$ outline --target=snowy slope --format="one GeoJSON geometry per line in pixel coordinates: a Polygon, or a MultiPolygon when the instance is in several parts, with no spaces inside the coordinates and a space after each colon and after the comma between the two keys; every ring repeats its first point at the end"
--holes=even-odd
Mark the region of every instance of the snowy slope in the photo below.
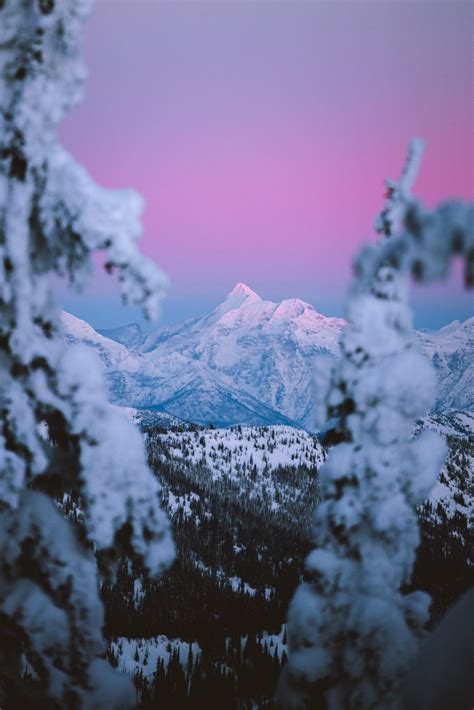
{"type": "Polygon", "coordinates": [[[114,329],[102,330],[97,331],[106,338],[111,339],[123,345],[128,348],[132,349],[140,347],[143,336],[140,326],[137,324],[132,324],[120,327],[114,329]]]}
{"type": "Polygon", "coordinates": [[[153,410],[203,425],[212,424],[226,426],[242,422],[255,425],[276,423],[293,424],[289,418],[273,410],[244,390],[240,389],[230,378],[215,371],[186,354],[175,352],[140,352],[108,338],[94,330],[89,324],[63,311],[61,318],[65,340],[69,343],[84,343],[95,349],[105,366],[107,383],[111,401],[115,404],[136,409],[153,410]]]}
{"type": "MultiPolygon", "coordinates": [[[[315,484],[315,475],[325,460],[326,453],[317,438],[300,429],[279,425],[267,427],[254,427],[240,426],[223,429],[204,429],[198,431],[151,433],[146,440],[155,466],[165,462],[179,469],[199,471],[198,477],[201,484],[205,479],[214,490],[218,481],[228,493],[231,488],[240,495],[266,502],[271,510],[278,510],[281,504],[286,509],[292,509],[297,501],[308,494],[308,488],[315,484]],[[288,469],[293,469],[294,475],[287,473],[288,469]]],[[[171,515],[181,508],[185,515],[192,514],[193,502],[199,499],[193,495],[173,496],[167,503],[171,515]]]]}
{"type": "Polygon", "coordinates": [[[143,357],[137,352],[128,349],[123,345],[110,339],[105,337],[96,331],[86,322],[68,313],[63,311],[60,316],[65,342],[71,344],[80,343],[84,343],[94,348],[97,352],[107,369],[114,370],[123,370],[131,372],[142,371],[146,368],[146,363],[143,357]]]}
{"type": "Polygon", "coordinates": [[[199,658],[201,650],[197,642],[190,643],[177,639],[169,639],[165,634],[156,637],[132,639],[122,637],[112,640],[109,645],[109,656],[113,657],[119,670],[129,673],[133,676],[141,671],[145,677],[151,679],[156,671],[158,660],[162,660],[167,669],[173,651],[179,651],[180,662],[184,671],[188,663],[189,650],[191,649],[194,659],[199,658]]]}
{"type": "Polygon", "coordinates": [[[210,429],[186,432],[168,432],[156,435],[163,446],[163,460],[185,461],[187,465],[204,464],[212,473],[214,480],[220,478],[225,474],[232,478],[238,479],[244,471],[250,471],[255,465],[258,471],[262,471],[266,468],[271,471],[283,466],[306,466],[310,468],[319,468],[325,460],[325,452],[316,437],[312,437],[305,431],[286,426],[258,427],[239,426],[228,429],[210,429]]]}
{"type": "Polygon", "coordinates": [[[437,411],[452,409],[474,410],[474,316],[463,323],[456,321],[438,331],[424,332],[418,333],[424,351],[431,360],[438,374],[438,399],[435,407],[437,411]]]}
{"type": "Polygon", "coordinates": [[[132,422],[144,431],[160,428],[168,430],[173,428],[186,429],[191,426],[185,421],[166,413],[149,409],[138,409],[130,407],[116,405],[116,408],[132,422]]]}
{"type": "Polygon", "coordinates": [[[429,500],[435,516],[442,510],[442,518],[451,519],[457,516],[466,521],[466,527],[472,530],[474,523],[474,413],[468,412],[452,412],[448,414],[440,414],[436,413],[424,418],[419,424],[418,429],[432,429],[444,437],[449,447],[449,453],[441,471],[436,484],[430,493],[429,500]]]}
{"type": "MultiPolygon", "coordinates": [[[[311,431],[313,402],[312,382],[315,358],[322,355],[337,357],[339,337],[346,321],[323,316],[310,305],[298,299],[290,299],[277,303],[262,300],[253,290],[240,282],[229,294],[226,299],[209,314],[144,334],[136,324],[98,333],[87,324],[68,314],[62,315],[67,341],[85,341],[94,347],[105,364],[111,400],[118,404],[161,411],[177,417],[205,425],[211,422],[218,426],[229,426],[241,423],[257,425],[294,423],[311,431]]],[[[474,317],[463,323],[455,322],[439,331],[418,333],[421,346],[436,367],[439,383],[439,395],[435,408],[438,412],[453,409],[474,410],[474,317]]]]}
{"type": "MultiPolygon", "coordinates": [[[[254,495],[258,495],[261,484],[265,485],[270,498],[275,499],[275,493],[278,488],[280,498],[299,496],[298,480],[293,490],[286,480],[282,482],[272,474],[280,467],[303,467],[318,470],[325,461],[326,453],[317,438],[300,429],[286,426],[256,427],[239,426],[226,429],[208,429],[191,431],[170,431],[152,434],[148,442],[156,454],[156,459],[188,468],[199,466],[207,468],[214,482],[226,478],[239,485],[245,485],[249,477],[253,478],[254,495]]],[[[434,509],[440,504],[447,518],[452,518],[456,513],[474,525],[474,413],[457,411],[446,414],[434,413],[420,420],[415,430],[415,434],[424,429],[434,430],[447,440],[449,454],[428,499],[434,509]]],[[[188,506],[189,501],[184,497],[181,501],[174,499],[172,508],[188,506]]]]}
{"type": "Polygon", "coordinates": [[[239,283],[223,302],[208,315],[149,333],[141,333],[137,325],[97,333],[85,323],[68,314],[63,316],[63,324],[68,342],[85,341],[94,347],[105,364],[111,398],[115,403],[140,408],[155,408],[181,418],[203,424],[212,423],[222,426],[244,423],[255,425],[272,423],[310,425],[312,406],[312,374],[314,357],[321,354],[336,355],[339,335],[344,325],[344,320],[323,317],[312,306],[297,299],[286,300],[279,303],[264,301],[245,285],[239,283]]]}
{"type": "Polygon", "coordinates": [[[230,293],[225,301],[204,318],[192,322],[175,333],[169,335],[162,332],[152,334],[144,339],[142,350],[150,351],[150,355],[177,352],[204,365],[212,371],[228,377],[240,390],[247,392],[271,409],[304,426],[309,426],[311,415],[313,361],[316,356],[323,354],[336,355],[338,351],[338,340],[345,321],[322,316],[312,306],[297,299],[284,300],[280,303],[264,301],[245,285],[239,283],[230,293]]]}

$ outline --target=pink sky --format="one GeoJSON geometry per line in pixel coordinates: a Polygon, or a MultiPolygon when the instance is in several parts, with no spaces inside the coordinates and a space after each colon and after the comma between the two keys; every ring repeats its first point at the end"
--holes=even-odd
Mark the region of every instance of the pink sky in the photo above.
{"type": "MultiPolygon", "coordinates": [[[[137,188],[146,198],[142,247],[170,276],[171,286],[163,317],[169,322],[203,312],[218,303],[237,281],[245,281],[265,298],[302,297],[327,314],[342,314],[352,255],[363,240],[372,237],[373,216],[381,208],[384,177],[398,177],[409,137],[417,134],[426,140],[426,153],[416,192],[429,205],[445,197],[473,198],[472,6],[469,2],[383,1],[244,2],[166,2],[147,0],[98,0],[85,35],[85,55],[90,74],[85,103],[64,122],[62,140],[103,186],[137,188]]],[[[472,305],[457,282],[417,297],[420,323],[432,326],[470,315],[472,305]]],[[[65,297],[65,305],[100,328],[136,319],[133,309],[121,310],[101,275],[89,298],[65,297]]]]}

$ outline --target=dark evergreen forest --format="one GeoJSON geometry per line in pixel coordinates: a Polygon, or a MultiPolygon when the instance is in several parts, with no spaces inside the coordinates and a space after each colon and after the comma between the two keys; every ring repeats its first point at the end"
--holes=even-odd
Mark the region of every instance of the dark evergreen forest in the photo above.
{"type": "MultiPolygon", "coordinates": [[[[311,517],[318,500],[317,469],[305,466],[283,467],[273,471],[250,471],[249,479],[271,475],[285,493],[279,497],[279,509],[275,510],[263,487],[255,498],[230,476],[214,480],[205,466],[163,461],[163,441],[148,431],[149,462],[163,487],[163,500],[166,506],[170,499],[187,502],[172,508],[173,532],[177,547],[177,559],[172,569],[157,582],[151,580],[131,561],[122,559],[115,584],[102,589],[106,610],[106,633],[111,640],[123,637],[133,639],[148,638],[162,634],[169,638],[198,642],[202,653],[182,664],[178,650],[173,650],[168,664],[158,661],[153,675],[136,672],[137,697],[140,707],[181,708],[271,708],[278,674],[286,660],[286,652],[268,644],[261,634],[283,634],[283,644],[287,639],[282,630],[289,602],[297,584],[304,577],[304,559],[311,546],[311,517]],[[287,494],[293,486],[304,493],[298,496],[287,494]],[[138,595],[134,581],[138,578],[140,582],[138,595]]],[[[435,510],[428,502],[419,511],[422,537],[411,587],[428,591],[433,598],[432,623],[436,621],[462,592],[474,584],[474,567],[470,558],[474,540],[471,521],[459,513],[451,515],[440,505],[435,510]]],[[[446,469],[447,483],[455,484],[459,495],[473,494],[469,465],[474,445],[466,439],[449,437],[450,455],[446,469]]],[[[111,645],[108,656],[116,666],[120,660],[111,645]]]]}

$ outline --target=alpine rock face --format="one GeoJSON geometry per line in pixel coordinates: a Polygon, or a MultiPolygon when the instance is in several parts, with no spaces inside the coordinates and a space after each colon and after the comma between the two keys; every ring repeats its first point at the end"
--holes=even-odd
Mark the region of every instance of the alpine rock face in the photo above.
{"type": "MultiPolygon", "coordinates": [[[[207,315],[145,333],[136,325],[97,332],[86,323],[64,312],[62,318],[65,335],[68,342],[85,342],[96,349],[105,366],[111,401],[119,405],[161,412],[203,425],[212,423],[218,426],[288,424],[312,430],[313,375],[315,360],[320,356],[337,357],[339,336],[346,323],[343,319],[325,317],[308,304],[296,298],[275,303],[263,300],[245,284],[238,283],[221,304],[207,315]]],[[[418,333],[421,346],[436,368],[439,381],[439,396],[435,409],[441,411],[452,409],[474,410],[474,318],[463,323],[455,322],[439,331],[418,333]]]]}
{"type": "Polygon", "coordinates": [[[438,398],[435,409],[440,412],[450,410],[474,410],[474,316],[462,323],[456,321],[438,331],[424,332],[418,333],[425,354],[431,359],[438,376],[438,398]]]}

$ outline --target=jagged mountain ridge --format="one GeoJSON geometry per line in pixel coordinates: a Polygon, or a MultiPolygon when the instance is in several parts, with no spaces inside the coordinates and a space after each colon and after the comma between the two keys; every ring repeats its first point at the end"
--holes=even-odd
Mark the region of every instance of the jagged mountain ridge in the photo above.
{"type": "MultiPolygon", "coordinates": [[[[90,325],[68,313],[62,312],[61,318],[65,339],[68,343],[82,343],[94,348],[105,366],[105,373],[111,401],[116,404],[137,409],[160,412],[203,425],[212,423],[218,426],[227,426],[242,422],[252,425],[271,424],[294,425],[289,418],[273,410],[247,392],[237,387],[230,378],[222,374],[217,374],[191,356],[177,352],[158,352],[154,349],[147,353],[147,346],[143,347],[144,352],[128,348],[124,345],[95,331],[90,325]]],[[[120,334],[131,329],[125,327],[120,334]]],[[[177,327],[171,329],[173,334],[177,327]]]]}
{"type": "MultiPolygon", "coordinates": [[[[326,317],[299,299],[287,299],[279,303],[263,300],[247,285],[239,283],[221,304],[207,315],[145,333],[136,325],[97,332],[85,323],[67,314],[62,315],[66,339],[71,342],[86,341],[94,347],[105,364],[111,400],[117,404],[160,411],[204,425],[212,422],[220,427],[242,423],[255,425],[294,424],[312,431],[312,380],[315,358],[322,355],[337,357],[339,336],[346,324],[342,319],[326,317]]],[[[450,409],[474,410],[474,317],[462,324],[456,322],[439,331],[419,333],[420,343],[438,371],[439,395],[435,409],[439,411],[450,409]]]]}

